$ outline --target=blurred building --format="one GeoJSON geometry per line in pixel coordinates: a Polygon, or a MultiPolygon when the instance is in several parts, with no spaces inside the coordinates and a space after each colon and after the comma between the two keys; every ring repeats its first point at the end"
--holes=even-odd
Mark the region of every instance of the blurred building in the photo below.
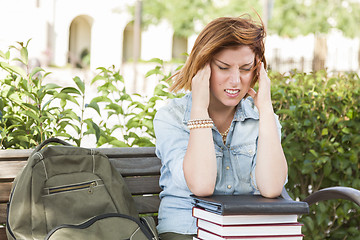
{"type": "MultiPolygon", "coordinates": [[[[136,0],[6,0],[0,0],[1,11],[0,20],[0,50],[7,51],[7,47],[18,41],[26,42],[30,37],[29,55],[35,62],[43,66],[56,66],[61,67],[70,65],[76,67],[90,66],[92,70],[98,67],[108,67],[112,65],[123,69],[122,73],[135,74],[131,66],[134,59],[134,29],[133,17],[128,8],[135,5],[136,0]]],[[[266,43],[266,54],[270,66],[275,70],[284,72],[294,68],[304,71],[311,71],[314,66],[314,49],[320,47],[324,49],[326,58],[322,64],[332,71],[346,71],[359,69],[359,39],[350,39],[343,37],[340,32],[335,32],[327,36],[321,46],[315,46],[314,35],[305,36],[294,39],[281,38],[277,36],[268,36],[266,43]]],[[[140,53],[139,58],[146,61],[156,57],[166,61],[176,60],[185,58],[183,53],[190,51],[196,36],[191,37],[187,39],[176,37],[172,28],[167,22],[163,21],[158,25],[149,27],[141,33],[141,37],[138,48],[140,53]]],[[[139,70],[142,78],[146,70],[139,70]]],[[[142,62],[140,66],[146,66],[142,62]]]]}

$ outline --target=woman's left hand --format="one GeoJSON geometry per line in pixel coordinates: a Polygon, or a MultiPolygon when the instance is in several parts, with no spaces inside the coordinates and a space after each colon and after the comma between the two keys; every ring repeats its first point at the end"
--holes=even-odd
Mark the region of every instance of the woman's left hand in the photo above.
{"type": "Polygon", "coordinates": [[[254,99],[255,105],[258,108],[259,112],[268,109],[272,110],[271,93],[271,83],[269,78],[265,70],[264,66],[265,65],[261,62],[259,74],[259,80],[258,78],[259,85],[258,92],[257,92],[252,88],[249,89],[248,94],[254,99]]]}

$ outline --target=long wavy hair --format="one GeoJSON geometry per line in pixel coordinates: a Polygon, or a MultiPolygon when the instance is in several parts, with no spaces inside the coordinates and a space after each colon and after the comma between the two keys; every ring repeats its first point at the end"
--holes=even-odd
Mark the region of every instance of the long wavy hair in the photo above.
{"type": "MultiPolygon", "coordinates": [[[[237,17],[220,17],[208,23],[198,36],[196,40],[189,56],[181,70],[172,76],[173,80],[170,90],[176,92],[182,90],[191,90],[192,79],[201,68],[205,66],[206,63],[210,62],[215,54],[224,49],[229,48],[233,48],[246,45],[253,51],[257,60],[258,60],[253,68],[254,71],[258,71],[260,61],[263,62],[266,70],[266,62],[264,54],[264,39],[266,35],[264,24],[259,16],[260,22],[257,22],[252,19],[250,15],[246,14],[237,17]]],[[[258,79],[258,74],[255,74],[250,87],[253,87],[258,79]]]]}

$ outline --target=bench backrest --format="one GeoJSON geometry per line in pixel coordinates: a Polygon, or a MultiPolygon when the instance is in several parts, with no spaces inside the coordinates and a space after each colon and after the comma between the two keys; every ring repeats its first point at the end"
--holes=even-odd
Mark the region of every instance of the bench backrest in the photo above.
{"type": "MultiPolygon", "coordinates": [[[[141,147],[137,148],[97,148],[96,150],[101,152],[108,156],[108,157],[114,166],[124,178],[124,179],[128,186],[130,191],[134,197],[139,213],[144,214],[152,214],[157,213],[160,202],[158,195],[161,190],[158,183],[160,174],[161,161],[155,156],[155,147],[141,147]]],[[[6,221],[6,203],[8,202],[12,183],[13,180],[19,172],[25,165],[27,159],[33,150],[29,149],[24,150],[0,150],[0,239],[7,239],[6,237],[4,225],[6,221]]]]}

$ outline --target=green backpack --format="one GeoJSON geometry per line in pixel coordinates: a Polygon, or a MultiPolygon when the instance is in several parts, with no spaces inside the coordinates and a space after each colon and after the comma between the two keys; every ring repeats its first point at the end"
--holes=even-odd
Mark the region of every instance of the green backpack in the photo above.
{"type": "Polygon", "coordinates": [[[29,158],[27,164],[21,173],[15,178],[12,188],[8,205],[6,230],[8,239],[84,239],[89,240],[94,239],[130,239],[135,240],[158,239],[155,228],[155,224],[152,218],[139,218],[134,201],[122,177],[111,164],[106,156],[94,150],[73,146],[57,138],[51,138],[40,144],[33,152],[29,158]],[[45,146],[53,142],[63,144],[54,146],[45,146]]]}

